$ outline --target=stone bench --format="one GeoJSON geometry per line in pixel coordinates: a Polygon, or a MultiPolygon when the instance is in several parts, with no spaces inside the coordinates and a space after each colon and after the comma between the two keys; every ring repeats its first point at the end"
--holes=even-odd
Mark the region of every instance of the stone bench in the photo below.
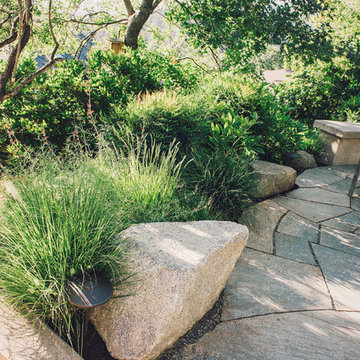
{"type": "Polygon", "coordinates": [[[314,126],[319,129],[322,136],[325,141],[325,147],[323,155],[320,157],[319,162],[325,165],[355,165],[358,163],[360,156],[360,123],[353,123],[336,121],[326,120],[315,120],[314,126]]]}

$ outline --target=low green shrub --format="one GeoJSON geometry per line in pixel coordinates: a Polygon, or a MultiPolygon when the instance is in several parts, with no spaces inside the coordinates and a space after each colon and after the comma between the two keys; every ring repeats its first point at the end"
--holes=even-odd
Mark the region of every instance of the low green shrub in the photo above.
{"type": "Polygon", "coordinates": [[[112,189],[112,199],[117,199],[119,216],[124,224],[129,225],[134,223],[168,221],[185,221],[210,218],[210,208],[194,211],[202,197],[185,191],[181,179],[181,174],[184,159],[177,161],[178,145],[172,142],[166,152],[162,151],[161,146],[152,140],[148,143],[145,139],[127,138],[123,149],[112,151],[108,149],[100,151],[96,161],[91,162],[93,176],[98,177],[112,189]]]}
{"type": "MultiPolygon", "coordinates": [[[[201,147],[206,150],[221,147],[223,151],[227,152],[235,148],[238,154],[244,152],[250,156],[259,156],[265,160],[282,162],[285,153],[300,150],[312,151],[313,145],[319,135],[307,126],[289,116],[287,107],[280,106],[275,95],[269,86],[253,76],[247,76],[225,73],[203,79],[193,91],[186,94],[182,94],[169,90],[146,95],[136,101],[130,102],[127,107],[118,109],[110,116],[103,118],[103,123],[116,125],[122,132],[130,131],[138,136],[150,135],[163,144],[164,150],[175,137],[180,144],[182,154],[187,154],[192,147],[201,147]]],[[[112,130],[110,126],[110,135],[112,130]]]]}
{"type": "MultiPolygon", "coordinates": [[[[92,129],[91,124],[99,114],[108,114],[114,106],[123,107],[132,99],[143,93],[168,88],[178,88],[185,89],[193,87],[197,79],[196,72],[185,63],[175,63],[171,57],[141,48],[137,51],[129,51],[116,55],[111,52],[96,52],[88,60],[87,64],[74,60],[68,60],[57,64],[54,68],[38,77],[15,97],[4,102],[3,107],[0,111],[0,146],[3,152],[8,152],[11,156],[13,147],[9,139],[9,134],[17,139],[21,144],[35,148],[40,146],[41,140],[50,142],[59,148],[63,147],[68,136],[77,128],[92,129]]],[[[20,64],[18,76],[23,76],[35,69],[35,61],[27,60],[20,64]]]]}
{"type": "Polygon", "coordinates": [[[213,80],[212,82],[210,78],[204,80],[200,89],[206,89],[207,98],[211,104],[217,103],[217,107],[221,109],[221,117],[226,112],[242,120],[243,124],[242,131],[245,131],[242,137],[242,146],[247,153],[255,153],[262,159],[281,163],[283,162],[285,153],[299,150],[312,151],[314,141],[318,142],[318,134],[307,126],[292,118],[289,113],[289,109],[279,103],[272,88],[267,84],[252,75],[235,75],[231,73],[225,73],[213,80]]]}
{"type": "Polygon", "coordinates": [[[57,163],[54,159],[43,158],[41,169],[27,172],[18,177],[12,179],[19,193],[19,198],[8,197],[1,205],[0,244],[0,286],[2,295],[11,303],[28,315],[52,321],[60,332],[71,338],[72,326],[71,321],[75,311],[69,304],[65,289],[69,280],[84,274],[103,273],[114,281],[114,285],[120,285],[127,276],[127,254],[125,242],[120,242],[115,236],[125,227],[115,212],[113,204],[109,201],[108,190],[99,179],[91,176],[83,166],[71,172],[67,167],[57,163]]]}
{"type": "MultiPolygon", "coordinates": [[[[186,154],[194,143],[204,143],[210,132],[210,124],[207,118],[207,103],[198,96],[195,100],[192,95],[184,95],[172,90],[167,90],[160,92],[156,92],[152,94],[146,94],[142,97],[129,103],[125,109],[119,108],[110,116],[102,119],[103,124],[113,124],[116,128],[115,132],[120,132],[124,137],[129,131],[139,137],[150,135],[157,143],[161,143],[164,150],[167,151],[174,138],[179,143],[181,154],[186,154]]],[[[110,133],[113,133],[114,129],[110,128],[110,133]]]]}

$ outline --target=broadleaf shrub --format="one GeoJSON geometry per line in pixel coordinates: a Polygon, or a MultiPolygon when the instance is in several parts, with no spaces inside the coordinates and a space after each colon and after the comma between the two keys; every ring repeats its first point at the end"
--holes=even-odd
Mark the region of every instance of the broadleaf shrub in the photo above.
{"type": "MultiPolygon", "coordinates": [[[[42,139],[50,142],[60,148],[64,146],[67,137],[77,128],[92,129],[90,122],[100,114],[106,115],[115,107],[123,107],[133,98],[144,93],[163,89],[164,87],[186,89],[193,87],[197,79],[197,73],[185,63],[177,63],[169,56],[162,56],[155,51],[150,51],[143,48],[136,51],[130,51],[116,55],[111,52],[96,52],[88,60],[87,64],[74,60],[67,60],[60,63],[48,72],[38,77],[18,95],[14,98],[4,102],[3,107],[0,111],[0,142],[3,152],[10,152],[8,134],[13,134],[22,144],[35,148],[40,145],[42,139]]],[[[35,63],[30,60],[26,60],[20,65],[19,77],[35,69],[35,63]]]]}
{"type": "Polygon", "coordinates": [[[252,156],[259,156],[263,159],[282,163],[284,154],[291,151],[304,150],[311,150],[316,147],[313,143],[318,137],[317,133],[306,125],[290,117],[286,106],[280,106],[273,91],[270,87],[254,77],[225,73],[225,74],[208,77],[201,81],[193,91],[186,94],[180,94],[175,91],[169,90],[146,95],[129,103],[127,107],[117,109],[109,116],[103,118],[102,122],[107,125],[111,124],[125,132],[129,130],[138,136],[151,135],[166,148],[175,137],[179,141],[182,154],[187,154],[192,147],[201,147],[206,150],[217,146],[228,152],[233,146],[240,155],[243,151],[252,156]]]}
{"type": "Polygon", "coordinates": [[[277,94],[279,101],[290,109],[289,113],[292,118],[308,125],[312,126],[315,119],[327,119],[343,121],[358,121],[360,99],[360,67],[347,64],[346,60],[334,59],[334,61],[329,63],[319,63],[305,67],[300,66],[292,76],[291,80],[280,84],[277,88],[277,94]]]}

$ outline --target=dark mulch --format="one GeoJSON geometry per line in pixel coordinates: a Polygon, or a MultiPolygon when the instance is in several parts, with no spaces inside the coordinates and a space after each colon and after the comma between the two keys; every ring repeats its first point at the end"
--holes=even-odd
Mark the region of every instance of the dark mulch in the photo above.
{"type": "Polygon", "coordinates": [[[87,335],[84,342],[83,354],[82,355],[85,360],[117,360],[111,356],[108,351],[104,342],[99,335],[95,329],[91,322],[89,322],[89,326],[87,335]]]}

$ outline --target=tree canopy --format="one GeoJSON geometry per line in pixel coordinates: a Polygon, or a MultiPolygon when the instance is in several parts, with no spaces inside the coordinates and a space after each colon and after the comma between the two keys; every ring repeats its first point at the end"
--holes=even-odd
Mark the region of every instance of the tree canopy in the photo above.
{"type": "MultiPolygon", "coordinates": [[[[335,46],[340,51],[347,51],[348,56],[359,56],[359,25],[350,31],[343,25],[350,16],[352,22],[359,24],[359,5],[345,5],[339,0],[170,0],[165,3],[169,8],[167,14],[170,19],[181,27],[188,37],[188,41],[198,49],[210,52],[220,68],[229,65],[246,66],[248,59],[262,51],[270,44],[277,44],[291,54],[301,54],[302,58],[327,57],[335,46]]],[[[119,24],[124,26],[124,44],[134,49],[138,48],[139,35],[145,24],[162,0],[120,0],[116,3],[108,4],[104,7],[97,3],[91,8],[85,7],[86,0],[10,0],[0,4],[0,50],[7,54],[3,57],[3,66],[0,62],[0,103],[4,100],[12,97],[37,76],[61,60],[57,53],[79,55],[86,42],[92,39],[98,31],[112,25],[119,24]],[[26,77],[19,77],[17,70],[21,55],[26,53],[35,54],[41,52],[47,55],[48,61],[44,66],[26,77]]]]}
{"type": "Polygon", "coordinates": [[[190,41],[196,46],[202,48],[209,47],[215,52],[225,54],[227,62],[231,64],[245,64],[249,58],[265,49],[268,44],[277,44],[291,52],[313,53],[320,45],[324,45],[326,39],[325,32],[325,27],[321,24],[317,27],[312,26],[309,20],[311,16],[322,11],[327,7],[317,0],[224,0],[187,0],[175,0],[172,4],[168,14],[170,19],[179,23],[188,36],[190,41]]]}
{"type": "Polygon", "coordinates": [[[10,0],[0,5],[0,50],[6,49],[5,66],[0,67],[0,103],[5,100],[16,95],[37,76],[63,59],[57,56],[59,49],[67,53],[73,53],[76,57],[81,51],[84,45],[93,38],[98,31],[114,24],[120,24],[127,25],[124,40],[126,45],[132,48],[137,48],[139,34],[148,18],[162,0],[141,0],[138,6],[138,10],[135,10],[130,0],[121,0],[119,10],[112,4],[112,8],[99,6],[90,10],[84,7],[85,0],[45,0],[41,1],[27,0],[10,0]],[[20,56],[28,50],[33,53],[48,52],[48,61],[44,66],[26,77],[20,79],[16,77],[20,56]]]}

